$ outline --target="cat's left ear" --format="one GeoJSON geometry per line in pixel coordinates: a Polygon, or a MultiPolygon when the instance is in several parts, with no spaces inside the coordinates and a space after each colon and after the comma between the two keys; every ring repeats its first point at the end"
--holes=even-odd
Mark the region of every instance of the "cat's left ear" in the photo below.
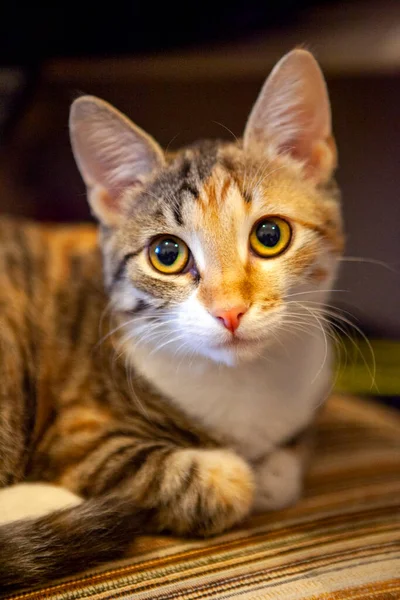
{"type": "Polygon", "coordinates": [[[336,146],[332,135],[330,106],[327,88],[321,69],[310,52],[300,49],[296,49],[286,55],[277,63],[264,85],[247,122],[243,141],[245,150],[255,149],[262,152],[267,146],[277,153],[285,153],[302,162],[306,176],[312,178],[317,184],[329,180],[337,164],[336,146]]]}
{"type": "Polygon", "coordinates": [[[93,213],[104,224],[110,226],[117,225],[123,217],[123,206],[121,200],[124,191],[129,188],[142,186],[146,179],[164,164],[164,156],[162,150],[155,140],[134,124],[125,116],[105,101],[92,96],[82,96],[73,102],[70,112],[70,135],[73,152],[79,169],[88,191],[88,199],[93,213]]]}

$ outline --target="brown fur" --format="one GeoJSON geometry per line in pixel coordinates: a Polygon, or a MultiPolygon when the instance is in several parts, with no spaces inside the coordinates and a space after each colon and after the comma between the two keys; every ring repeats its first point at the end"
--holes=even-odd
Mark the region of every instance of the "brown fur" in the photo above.
{"type": "MultiPolygon", "coordinates": [[[[83,165],[93,209],[101,221],[99,250],[95,228],[89,226],[63,227],[17,223],[5,217],[0,222],[0,488],[24,481],[43,481],[63,486],[87,500],[83,505],[32,521],[0,527],[0,583],[9,589],[36,583],[79,569],[122,554],[137,531],[172,531],[179,534],[211,535],[222,531],[247,516],[252,506],[255,481],[253,466],[226,447],[216,434],[190,419],[137,373],[127,363],[127,344],[122,338],[124,322],[143,316],[151,324],[188,299],[196,290],[198,302],[208,311],[237,306],[254,307],[262,314],[282,307],[292,282],[322,281],[329,274],[317,264],[322,253],[334,261],[344,245],[336,186],[330,181],[315,182],[306,177],[295,160],[286,155],[244,151],[242,143],[202,142],[165,158],[150,137],[134,127],[130,135],[140,139],[157,168],[140,181],[121,190],[103,191],[83,165]],[[208,267],[194,264],[179,276],[165,276],[152,269],[147,258],[148,242],[161,233],[184,238],[189,232],[198,236],[208,267]],[[243,224],[267,215],[284,217],[293,227],[293,246],[278,259],[270,259],[268,266],[248,248],[248,233],[243,224]],[[244,240],[238,247],[235,236],[244,240]]],[[[89,104],[90,111],[111,112],[101,104],[89,104]]],[[[319,165],[324,149],[319,148],[313,162],[319,165]]],[[[298,448],[293,443],[287,451],[295,454],[298,448]]],[[[83,104],[75,110],[87,111],[83,104]]]]}
{"type": "MultiPolygon", "coordinates": [[[[107,330],[99,334],[99,323],[109,321],[103,314],[107,303],[101,280],[101,260],[93,228],[52,228],[19,223],[3,218],[0,222],[0,238],[2,247],[0,273],[0,298],[1,392],[0,401],[1,446],[0,481],[3,486],[23,481],[46,481],[64,486],[84,497],[97,496],[106,492],[129,496],[130,516],[143,509],[154,509],[153,513],[143,513],[143,525],[155,531],[168,529],[181,533],[211,534],[221,530],[244,515],[251,498],[252,483],[249,473],[237,471],[232,482],[226,481],[227,489],[237,490],[234,494],[224,491],[224,474],[215,475],[221,469],[206,449],[216,447],[217,443],[153,393],[144,381],[137,382],[133,399],[122,359],[115,360],[111,339],[98,343],[107,330]],[[221,509],[220,500],[211,496],[219,489],[225,510],[221,509]],[[240,490],[246,498],[235,497],[240,490]]],[[[40,570],[40,555],[37,555],[38,566],[28,575],[23,567],[26,583],[34,582],[40,570]]],[[[2,532],[13,531],[18,536],[18,527],[9,525],[2,532]]],[[[2,561],[11,547],[3,548],[1,532],[2,561]]],[[[115,510],[120,506],[114,498],[115,510]]],[[[130,525],[130,540],[134,531],[130,525]]],[[[46,518],[42,518],[44,532],[46,518]]]]}
{"type": "MultiPolygon", "coordinates": [[[[108,337],[107,297],[102,286],[101,256],[97,246],[95,229],[90,227],[43,227],[2,218],[0,225],[1,254],[0,285],[1,326],[0,330],[2,399],[0,404],[2,461],[0,471],[2,486],[24,481],[46,481],[61,485],[84,497],[94,497],[111,492],[130,497],[132,515],[139,510],[154,510],[146,516],[147,527],[153,530],[172,530],[178,533],[211,534],[222,530],[246,514],[251,502],[252,479],[249,472],[237,470],[232,481],[206,451],[219,443],[175,410],[169,402],[153,393],[146,382],[136,378],[133,398],[123,359],[115,359],[114,336],[108,337]]],[[[251,257],[241,271],[233,254],[228,229],[217,238],[213,234],[218,227],[218,216],[231,187],[237,185],[226,172],[221,179],[221,167],[217,166],[207,179],[198,197],[203,214],[202,231],[216,260],[215,268],[203,274],[197,298],[211,311],[215,305],[260,302],[263,289],[271,290],[263,305],[267,311],[282,301],[273,275],[261,287],[258,265],[251,257]]],[[[182,301],[194,286],[190,275],[174,282],[148,276],[135,256],[125,265],[135,287],[150,292],[155,297],[153,309],[161,302],[174,303],[182,301]]],[[[318,250],[318,238],[329,240],[331,234],[318,223],[307,224],[315,213],[313,205],[293,196],[288,210],[292,215],[299,201],[302,205],[301,225],[317,233],[307,246],[287,260],[292,272],[299,274],[312,266],[318,250]]],[[[113,238],[103,237],[108,256],[110,273],[114,272],[124,252],[142,245],[133,220],[113,238]]],[[[271,180],[266,195],[276,186],[288,186],[281,174],[281,182],[271,180]]],[[[182,213],[188,215],[199,206],[185,206],[183,202],[182,213]]],[[[157,204],[149,214],[156,219],[157,204]]],[[[163,213],[160,222],[173,218],[163,213]]],[[[317,277],[315,269],[310,276],[317,277]]]]}

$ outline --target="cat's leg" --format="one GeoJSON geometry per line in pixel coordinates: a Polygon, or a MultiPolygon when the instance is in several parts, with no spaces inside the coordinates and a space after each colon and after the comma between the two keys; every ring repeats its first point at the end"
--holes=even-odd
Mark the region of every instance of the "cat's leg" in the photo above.
{"type": "Polygon", "coordinates": [[[29,458],[27,447],[30,441],[35,418],[34,407],[30,406],[24,394],[24,376],[26,389],[28,379],[27,368],[20,350],[22,343],[18,343],[16,335],[8,324],[0,319],[0,488],[17,483],[23,479],[26,463],[29,458]]]}
{"type": "Polygon", "coordinates": [[[54,511],[76,505],[83,500],[65,488],[43,483],[21,483],[0,490],[0,525],[10,522],[26,518],[39,517],[54,511]]]}
{"type": "Polygon", "coordinates": [[[302,433],[290,443],[276,449],[255,466],[255,479],[256,487],[254,507],[256,512],[281,509],[292,505],[300,498],[303,488],[303,479],[310,458],[313,445],[313,437],[311,430],[302,433]]]}
{"type": "Polygon", "coordinates": [[[178,448],[169,444],[155,441],[129,444],[125,438],[119,448],[114,444],[112,452],[104,453],[101,462],[90,457],[69,471],[59,482],[84,496],[96,496],[110,491],[132,498],[132,508],[154,508],[154,516],[150,528],[155,531],[169,530],[176,534],[211,535],[223,531],[241,520],[250,512],[253,501],[253,473],[249,465],[232,451],[223,449],[178,448]]]}

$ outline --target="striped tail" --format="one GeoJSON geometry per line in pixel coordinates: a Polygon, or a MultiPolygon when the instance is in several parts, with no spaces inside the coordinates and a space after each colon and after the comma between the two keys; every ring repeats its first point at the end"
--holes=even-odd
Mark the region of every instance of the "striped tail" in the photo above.
{"type": "Polygon", "coordinates": [[[105,496],[88,500],[77,506],[54,512],[43,517],[18,521],[0,526],[0,595],[6,593],[41,584],[93,567],[107,561],[122,557],[137,534],[145,532],[154,516],[154,511],[147,509],[136,510],[128,499],[112,496],[105,496]]]}

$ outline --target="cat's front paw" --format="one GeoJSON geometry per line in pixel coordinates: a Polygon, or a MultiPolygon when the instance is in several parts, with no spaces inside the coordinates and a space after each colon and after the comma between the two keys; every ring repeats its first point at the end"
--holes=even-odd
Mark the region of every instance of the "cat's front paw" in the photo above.
{"type": "Polygon", "coordinates": [[[256,491],[254,507],[256,512],[261,512],[269,510],[276,510],[284,508],[293,504],[298,500],[302,492],[303,476],[303,465],[301,460],[297,454],[287,449],[279,449],[268,456],[256,469],[256,491]]]}
{"type": "Polygon", "coordinates": [[[170,527],[177,534],[191,534],[205,536],[217,534],[233,526],[249,514],[253,503],[254,483],[253,473],[249,465],[242,459],[231,451],[215,449],[209,450],[185,449],[175,453],[169,466],[170,474],[164,478],[163,486],[165,495],[170,496],[174,487],[181,490],[174,506],[170,505],[165,507],[165,516],[167,521],[172,521],[170,527]],[[184,484],[182,490],[182,480],[184,484]]]}

